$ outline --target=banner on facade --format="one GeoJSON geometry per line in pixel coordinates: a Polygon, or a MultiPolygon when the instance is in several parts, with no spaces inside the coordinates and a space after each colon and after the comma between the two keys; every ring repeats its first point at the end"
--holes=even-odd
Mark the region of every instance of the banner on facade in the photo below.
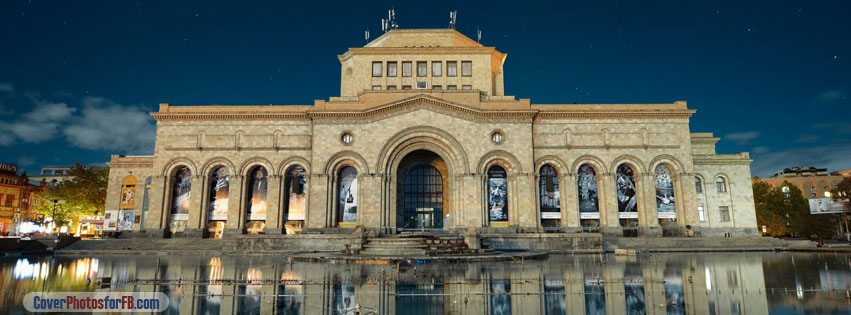
{"type": "Polygon", "coordinates": [[[561,219],[561,213],[559,212],[541,212],[541,215],[542,219],[561,219]]]}
{"type": "Polygon", "coordinates": [[[134,210],[120,210],[118,213],[118,230],[123,231],[129,231],[133,229],[134,219],[134,210]]]}
{"type": "Polygon", "coordinates": [[[580,219],[600,219],[600,213],[598,212],[580,212],[580,219]]]}
{"type": "Polygon", "coordinates": [[[118,224],[119,210],[106,210],[104,216],[104,224],[103,231],[118,231],[118,224]]]}
{"type": "Polygon", "coordinates": [[[836,201],[829,198],[815,198],[809,199],[810,213],[813,214],[829,214],[844,213],[851,212],[851,203],[847,200],[840,200],[836,201]]]}

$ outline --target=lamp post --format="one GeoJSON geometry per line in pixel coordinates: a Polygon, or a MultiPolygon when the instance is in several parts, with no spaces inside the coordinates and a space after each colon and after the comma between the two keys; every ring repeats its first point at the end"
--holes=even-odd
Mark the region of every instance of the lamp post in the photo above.
{"type": "Polygon", "coordinates": [[[51,229],[51,234],[54,234],[54,230],[55,230],[57,226],[55,217],[56,207],[57,203],[61,200],[57,199],[50,199],[49,201],[53,203],[53,208],[52,221],[54,226],[52,230],[51,229]]]}

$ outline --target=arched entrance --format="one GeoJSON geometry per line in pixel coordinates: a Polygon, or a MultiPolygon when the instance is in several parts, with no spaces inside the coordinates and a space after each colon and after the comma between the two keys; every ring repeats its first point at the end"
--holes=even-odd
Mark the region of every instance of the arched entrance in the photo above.
{"type": "Polygon", "coordinates": [[[439,156],[431,151],[418,150],[410,153],[402,159],[397,172],[397,202],[396,213],[398,230],[421,230],[442,229],[449,214],[449,202],[445,192],[449,190],[447,177],[448,171],[445,161],[439,156]]]}

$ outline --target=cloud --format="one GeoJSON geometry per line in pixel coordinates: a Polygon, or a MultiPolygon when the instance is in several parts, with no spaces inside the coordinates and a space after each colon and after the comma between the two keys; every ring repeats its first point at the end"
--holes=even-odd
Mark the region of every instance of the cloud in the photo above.
{"type": "Polygon", "coordinates": [[[830,103],[841,100],[845,99],[846,92],[838,90],[831,90],[823,93],[815,97],[815,101],[822,103],[830,103]]]}
{"type": "Polygon", "coordinates": [[[792,148],[785,150],[774,152],[769,152],[755,156],[751,168],[753,175],[764,177],[770,176],[775,172],[785,168],[797,166],[812,166],[820,168],[828,168],[829,171],[833,171],[845,169],[851,169],[851,143],[844,143],[842,144],[826,145],[802,148],[792,148]]]}
{"type": "Polygon", "coordinates": [[[17,164],[20,166],[27,166],[31,165],[35,163],[35,159],[34,157],[26,156],[22,156],[17,160],[17,164]]]}
{"type": "Polygon", "coordinates": [[[7,82],[8,83],[0,83],[0,92],[4,92],[9,93],[14,92],[14,88],[13,88],[12,84],[7,82]]]}
{"type": "Polygon", "coordinates": [[[32,108],[30,111],[18,114],[10,119],[0,122],[0,146],[9,146],[20,142],[29,143],[39,143],[53,139],[61,135],[73,146],[91,150],[107,150],[125,153],[150,153],[153,149],[155,138],[155,123],[144,108],[133,106],[126,106],[101,97],[83,97],[76,108],[65,102],[52,102],[43,98],[40,93],[25,92],[27,93],[15,93],[9,98],[21,103],[17,108],[32,108]]]}
{"type": "Polygon", "coordinates": [[[764,146],[757,146],[759,147],[755,147],[750,151],[755,155],[759,155],[770,152],[772,150],[768,147],[764,146]]]}
{"type": "Polygon", "coordinates": [[[816,135],[806,134],[807,135],[802,135],[795,140],[795,143],[810,143],[817,142],[822,139],[821,138],[821,137],[816,135]]]}
{"type": "Polygon", "coordinates": [[[746,145],[750,141],[759,137],[760,133],[757,131],[749,131],[751,132],[731,133],[725,136],[724,139],[735,141],[737,145],[746,145]]]}
{"type": "Polygon", "coordinates": [[[155,126],[153,120],[143,108],[132,106],[125,106],[100,97],[86,97],[82,100],[83,108],[80,116],[75,116],[63,131],[66,138],[72,145],[91,150],[115,150],[133,153],[143,152],[148,153],[153,150],[155,139],[155,126]]]}
{"type": "Polygon", "coordinates": [[[815,128],[822,129],[828,129],[831,133],[835,134],[846,135],[851,135],[851,123],[841,122],[843,123],[821,123],[814,125],[815,128]]]}
{"type": "Polygon", "coordinates": [[[5,133],[5,136],[0,137],[0,145],[7,146],[15,143],[19,141],[31,143],[40,143],[48,140],[54,137],[57,133],[59,125],[64,121],[69,118],[76,109],[70,107],[65,103],[52,103],[41,99],[36,95],[31,95],[30,100],[35,108],[31,111],[8,121],[0,122],[0,133],[5,133]]]}

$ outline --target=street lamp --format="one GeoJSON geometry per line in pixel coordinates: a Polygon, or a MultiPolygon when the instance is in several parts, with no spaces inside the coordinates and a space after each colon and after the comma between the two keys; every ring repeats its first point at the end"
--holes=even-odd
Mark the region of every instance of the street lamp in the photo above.
{"type": "Polygon", "coordinates": [[[61,200],[57,199],[50,199],[49,201],[53,203],[53,212],[52,216],[53,228],[51,231],[51,234],[54,234],[54,231],[56,227],[57,226],[55,217],[56,207],[57,203],[61,200]]]}

